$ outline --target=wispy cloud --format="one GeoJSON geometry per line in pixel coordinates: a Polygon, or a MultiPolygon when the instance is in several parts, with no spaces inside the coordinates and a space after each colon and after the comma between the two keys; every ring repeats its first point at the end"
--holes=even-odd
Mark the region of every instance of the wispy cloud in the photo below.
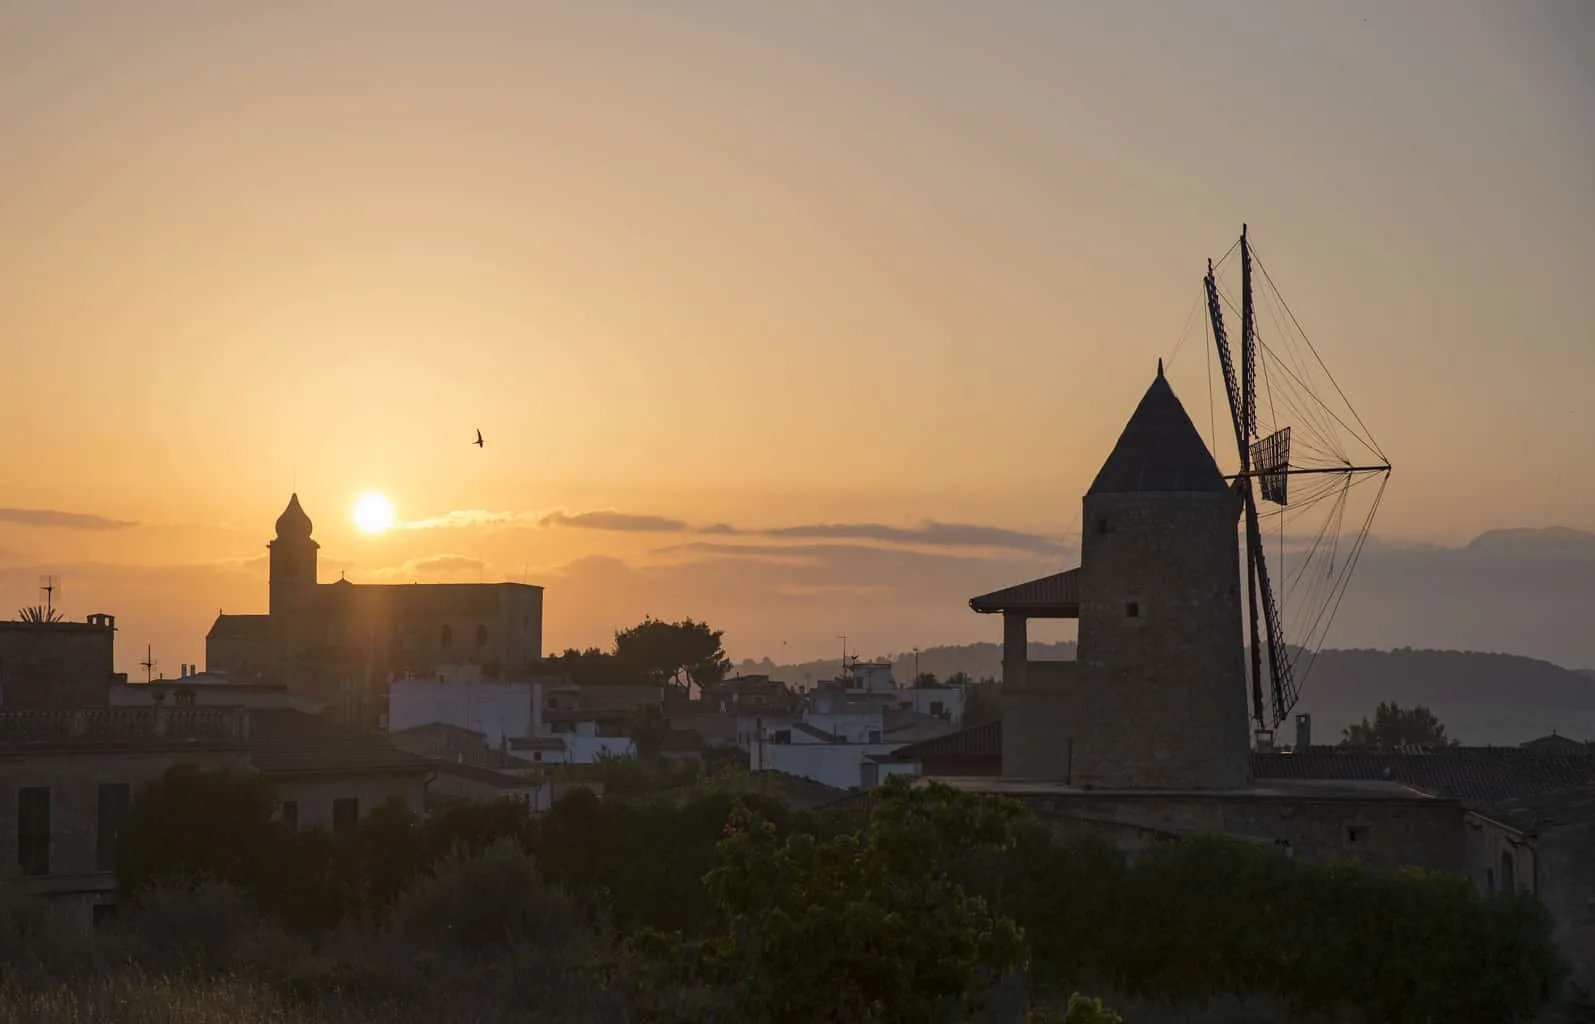
{"type": "Polygon", "coordinates": [[[578,513],[559,511],[543,516],[539,521],[540,525],[572,527],[607,531],[669,533],[683,532],[693,529],[686,521],[656,515],[627,513],[611,510],[601,510],[578,513]]]}
{"type": "Polygon", "coordinates": [[[500,526],[538,522],[538,516],[533,514],[510,512],[498,512],[482,509],[452,510],[439,517],[396,523],[393,528],[407,530],[453,529],[488,526],[500,526]]]}
{"type": "Polygon", "coordinates": [[[44,509],[0,508],[0,522],[24,526],[96,531],[122,529],[139,525],[131,521],[119,520],[93,514],[44,509]]]}
{"type": "Polygon", "coordinates": [[[757,537],[775,540],[846,540],[893,545],[915,545],[944,548],[998,549],[1037,554],[1057,554],[1068,548],[1059,538],[988,525],[926,521],[916,525],[899,526],[877,523],[821,523],[774,527],[748,527],[719,522],[698,526],[677,518],[609,509],[575,512],[560,510],[544,513],[516,513],[481,510],[456,510],[439,517],[402,524],[407,529],[453,528],[516,523],[611,532],[757,537]]]}
{"type": "Polygon", "coordinates": [[[400,565],[377,570],[371,575],[383,580],[410,579],[424,579],[434,581],[470,576],[475,577],[485,569],[487,563],[482,559],[470,556],[447,553],[411,559],[400,565]]]}

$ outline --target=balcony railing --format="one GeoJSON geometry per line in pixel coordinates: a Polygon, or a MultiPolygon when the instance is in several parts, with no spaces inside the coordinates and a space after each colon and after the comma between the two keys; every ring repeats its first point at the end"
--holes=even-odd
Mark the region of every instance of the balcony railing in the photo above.
{"type": "Polygon", "coordinates": [[[97,708],[30,710],[0,710],[0,751],[10,749],[118,745],[179,745],[195,743],[243,743],[249,739],[249,714],[242,708],[97,708]]]}

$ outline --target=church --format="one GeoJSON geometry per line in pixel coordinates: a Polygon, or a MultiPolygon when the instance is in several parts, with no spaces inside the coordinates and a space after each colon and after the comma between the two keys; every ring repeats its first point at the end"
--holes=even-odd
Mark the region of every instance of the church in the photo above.
{"type": "Polygon", "coordinates": [[[206,669],[239,680],[278,682],[325,703],[329,711],[353,722],[374,724],[385,710],[389,679],[407,674],[432,675],[442,666],[475,665],[487,678],[512,678],[527,674],[542,657],[542,587],[517,583],[445,584],[355,584],[343,579],[325,584],[317,580],[319,543],[312,537],[313,525],[295,493],[278,519],[269,549],[268,609],[265,614],[219,614],[206,637],[206,669]]]}

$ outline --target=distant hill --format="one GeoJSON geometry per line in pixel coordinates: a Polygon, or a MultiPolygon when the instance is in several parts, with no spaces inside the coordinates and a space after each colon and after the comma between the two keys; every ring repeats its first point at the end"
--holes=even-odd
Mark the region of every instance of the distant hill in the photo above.
{"type": "MultiPolygon", "coordinates": [[[[1391,651],[1335,650],[1319,653],[1304,681],[1302,699],[1296,710],[1312,714],[1315,743],[1337,742],[1344,728],[1372,713],[1380,701],[1428,705],[1446,726],[1449,734],[1467,744],[1512,745],[1554,732],[1576,739],[1595,739],[1595,670],[1570,670],[1545,661],[1515,655],[1406,648],[1391,651]]],[[[1001,645],[985,643],[924,649],[918,655],[919,670],[943,678],[961,670],[974,678],[1000,677],[1001,645]]],[[[769,674],[801,688],[835,676],[840,668],[836,659],[783,666],[767,660],[741,662],[740,672],[769,674]]],[[[1074,657],[1073,643],[1031,644],[1031,659],[1061,660],[1074,657]]],[[[905,684],[913,676],[915,656],[911,653],[885,656],[873,660],[892,661],[896,677],[905,684]]]]}

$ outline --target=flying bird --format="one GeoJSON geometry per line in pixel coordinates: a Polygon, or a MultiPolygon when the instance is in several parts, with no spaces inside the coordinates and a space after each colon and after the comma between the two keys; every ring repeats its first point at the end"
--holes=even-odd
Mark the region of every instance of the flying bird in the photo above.
{"type": "Polygon", "coordinates": [[[473,443],[479,448],[484,447],[485,443],[479,428],[476,431],[476,437],[473,443]]]}

